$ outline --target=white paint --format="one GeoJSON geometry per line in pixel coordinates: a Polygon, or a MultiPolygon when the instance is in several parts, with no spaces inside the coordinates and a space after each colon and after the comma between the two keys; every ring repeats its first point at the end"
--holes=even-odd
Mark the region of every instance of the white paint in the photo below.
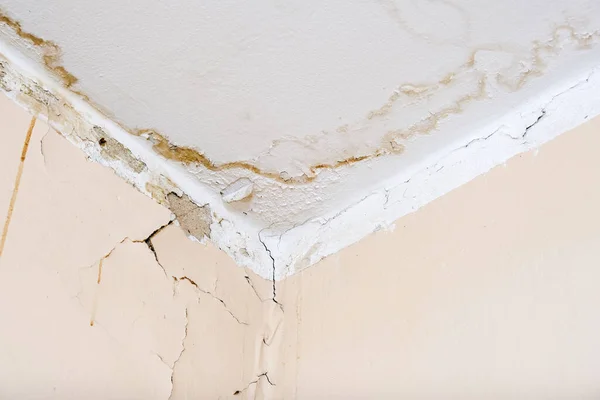
{"type": "MultiPolygon", "coordinates": [[[[314,177],[310,183],[290,185],[240,168],[212,171],[199,166],[186,166],[160,158],[143,137],[135,137],[57,83],[27,57],[40,60],[35,50],[0,25],[1,51],[24,75],[40,80],[51,92],[68,99],[87,120],[102,127],[148,165],[149,175],[167,177],[199,204],[208,204],[221,221],[213,224],[211,239],[239,262],[266,277],[272,277],[271,255],[275,261],[275,276],[279,279],[309,265],[410,212],[520,152],[529,150],[600,112],[599,79],[593,72],[600,63],[600,3],[588,0],[520,1],[400,1],[252,2],[214,1],[148,5],[140,0],[123,3],[112,0],[37,4],[30,0],[6,0],[1,7],[13,18],[22,22],[23,29],[58,44],[63,50],[63,65],[80,80],[76,87],[126,128],[156,128],[174,144],[196,148],[215,163],[246,162],[267,173],[293,178],[314,177]],[[226,189],[240,179],[251,179],[253,196],[245,211],[226,206],[229,190],[235,200],[249,188],[226,189]],[[349,165],[336,165],[338,161],[375,154],[383,155],[349,165]],[[429,132],[404,138],[406,131],[429,132]],[[404,154],[391,154],[404,145],[404,154]],[[426,124],[437,114],[437,124],[426,124]],[[310,168],[323,163],[331,168],[310,168]]],[[[148,177],[119,172],[141,188],[148,177]]]]}

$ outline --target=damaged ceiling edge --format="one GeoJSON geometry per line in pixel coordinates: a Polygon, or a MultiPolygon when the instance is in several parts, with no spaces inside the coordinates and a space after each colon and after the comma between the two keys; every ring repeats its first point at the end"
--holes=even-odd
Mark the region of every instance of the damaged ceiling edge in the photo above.
{"type": "MultiPolygon", "coordinates": [[[[225,208],[219,195],[197,183],[179,163],[165,159],[153,151],[151,144],[141,138],[128,133],[116,123],[107,118],[75,93],[59,84],[40,66],[35,65],[11,46],[0,40],[0,89],[11,99],[46,122],[83,151],[92,160],[110,168],[141,192],[170,208],[179,222],[190,219],[188,214],[192,208],[199,210],[197,220],[203,226],[199,229],[189,226],[183,228],[190,234],[200,231],[235,260],[241,266],[248,267],[266,279],[273,279],[272,261],[258,237],[258,228],[225,208]],[[188,198],[188,205],[183,207],[185,215],[177,215],[179,210],[167,201],[172,192],[184,199],[188,198]]],[[[202,242],[205,237],[193,237],[202,242]]]]}
{"type": "Polygon", "coordinates": [[[407,171],[392,184],[368,195],[329,218],[310,220],[279,235],[262,235],[266,247],[278,249],[275,258],[285,266],[279,277],[285,277],[307,267],[374,232],[381,230],[394,229],[395,221],[505,162],[512,157],[534,149],[600,114],[600,66],[579,76],[548,88],[535,99],[514,109],[511,113],[478,130],[456,147],[449,147],[433,154],[413,169],[407,171]],[[295,258],[285,258],[285,255],[300,254],[295,258]],[[284,248],[291,243],[295,249],[284,248]],[[305,238],[319,238],[316,240],[305,240],[305,238]]]}
{"type": "MultiPolygon", "coordinates": [[[[372,232],[391,225],[396,219],[413,211],[519,153],[534,148],[582,122],[600,113],[598,98],[600,79],[593,71],[564,82],[556,82],[528,103],[522,104],[503,117],[442,149],[431,154],[395,176],[385,185],[340,211],[310,219],[289,229],[270,229],[242,213],[228,207],[221,194],[201,182],[180,163],[163,157],[156,152],[152,142],[132,134],[103,114],[81,94],[58,82],[43,66],[32,61],[14,47],[0,40],[0,86],[7,95],[33,113],[40,116],[95,161],[109,167],[139,190],[172,210],[189,235],[201,240],[206,236],[235,260],[241,266],[248,267],[266,279],[281,279],[305,268],[357,241],[372,232]],[[176,194],[183,200],[176,205],[167,199],[176,194]]],[[[252,194],[246,183],[238,191],[226,194],[233,199],[252,194]]]]}

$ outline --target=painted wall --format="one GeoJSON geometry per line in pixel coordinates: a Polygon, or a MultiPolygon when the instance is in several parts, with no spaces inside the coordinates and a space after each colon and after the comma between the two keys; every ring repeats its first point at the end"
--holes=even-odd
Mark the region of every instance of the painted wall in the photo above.
{"type": "Polygon", "coordinates": [[[591,398],[600,395],[599,301],[600,259],[600,172],[596,150],[600,144],[600,120],[594,120],[546,145],[537,153],[524,154],[396,222],[393,232],[381,231],[275,286],[234,263],[220,250],[188,240],[180,228],[170,222],[170,213],[126,184],[108,169],[86,160],[84,155],[41,121],[36,120],[26,152],[21,156],[32,118],[0,95],[0,217],[6,241],[0,259],[0,398],[180,399],[187,398],[421,398],[457,397],[464,398],[591,398]],[[15,196],[15,178],[21,164],[22,172],[15,196]]]}

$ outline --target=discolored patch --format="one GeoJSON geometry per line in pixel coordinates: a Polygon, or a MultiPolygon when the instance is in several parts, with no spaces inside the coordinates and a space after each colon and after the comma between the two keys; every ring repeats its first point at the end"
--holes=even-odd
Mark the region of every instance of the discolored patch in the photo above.
{"type": "Polygon", "coordinates": [[[145,163],[134,157],[133,153],[118,141],[108,136],[100,127],[96,126],[93,129],[94,133],[98,135],[97,141],[101,149],[102,156],[109,159],[119,160],[130,166],[131,169],[137,173],[141,173],[146,167],[145,163]]]}
{"type": "Polygon", "coordinates": [[[206,237],[210,237],[211,230],[210,226],[212,222],[210,207],[208,205],[200,206],[191,200],[189,196],[185,195],[179,196],[174,193],[169,193],[167,196],[170,210],[174,213],[182,229],[188,234],[200,240],[206,237]]]}

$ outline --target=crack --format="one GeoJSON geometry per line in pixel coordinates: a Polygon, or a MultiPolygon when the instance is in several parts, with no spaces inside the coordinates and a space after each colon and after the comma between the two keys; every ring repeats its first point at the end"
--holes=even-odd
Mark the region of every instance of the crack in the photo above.
{"type": "MultiPolygon", "coordinates": [[[[174,390],[174,377],[176,365],[177,365],[186,349],[185,348],[185,342],[188,336],[189,318],[188,308],[186,306],[185,311],[185,318],[184,335],[181,342],[182,347],[181,351],[178,356],[174,361],[171,370],[171,391],[169,395],[168,400],[172,398],[174,390]]],[[[157,354],[158,357],[163,361],[161,356],[157,354]]]]}
{"type": "MultiPolygon", "coordinates": [[[[156,251],[152,243],[152,238],[168,226],[174,222],[171,219],[170,221],[156,229],[150,234],[147,238],[139,240],[132,240],[128,237],[125,237],[111,248],[111,250],[106,253],[97,261],[93,264],[88,267],[89,268],[93,267],[94,265],[98,264],[98,269],[97,284],[101,283],[103,264],[103,262],[109,258],[119,245],[123,244],[124,242],[128,240],[132,243],[144,243],[154,255],[154,257],[157,263],[162,270],[166,277],[168,277],[167,273],[164,267],[160,262],[156,251]]],[[[90,321],[90,326],[94,326],[95,322],[95,311],[93,311],[90,321]]],[[[75,297],[79,298],[79,294],[75,297]]]]}
{"type": "MultiPolygon", "coordinates": [[[[169,222],[156,229],[146,239],[133,241],[128,237],[126,237],[114,245],[112,249],[106,253],[95,263],[87,267],[90,268],[97,264],[98,264],[97,284],[101,284],[103,262],[107,260],[114,252],[118,246],[128,240],[134,243],[146,243],[154,254],[157,259],[158,266],[162,266],[158,260],[157,255],[151,242],[151,239],[163,229],[170,225],[174,221],[169,221],[169,222]]],[[[185,350],[185,341],[187,337],[189,321],[188,316],[188,309],[186,306],[185,311],[185,320],[184,335],[181,342],[182,344],[182,349],[178,356],[174,361],[172,366],[167,363],[159,353],[152,351],[151,353],[157,356],[158,359],[169,368],[171,369],[171,391],[168,399],[172,398],[174,386],[174,375],[175,367],[185,350]]],[[[92,316],[90,320],[90,326],[98,325],[95,319],[95,311],[92,311],[92,316]]],[[[197,286],[191,279],[185,277],[181,279],[188,280],[193,285],[201,291],[197,286]]],[[[78,294],[76,298],[81,302],[78,294]]],[[[173,277],[176,281],[179,279],[173,277]]]]}
{"type": "Polygon", "coordinates": [[[173,367],[169,365],[159,353],[154,351],[151,351],[151,353],[155,355],[162,363],[170,369],[173,370],[173,367]]]}
{"type": "Polygon", "coordinates": [[[276,386],[270,379],[268,375],[268,372],[265,372],[259,375],[258,376],[259,380],[261,377],[265,377],[268,383],[272,386],[276,386]]]}
{"type": "MultiPolygon", "coordinates": [[[[86,268],[91,268],[96,265],[98,265],[98,271],[96,283],[98,285],[100,285],[102,278],[103,267],[103,263],[110,257],[119,245],[125,242],[129,238],[125,238],[119,242],[112,247],[111,250],[106,253],[97,261],[88,267],[86,268]]],[[[97,297],[93,304],[90,319],[89,325],[92,327],[97,325],[96,319],[97,297]]],[[[79,296],[81,292],[76,295],[76,297],[81,305],[81,300],[79,296]]]]}
{"type": "MultiPolygon", "coordinates": [[[[541,107],[539,116],[537,118],[533,123],[526,127],[522,135],[515,137],[505,133],[505,135],[514,140],[523,139],[529,133],[530,129],[542,120],[546,115],[548,107],[553,103],[555,99],[588,82],[596,74],[596,68],[588,74],[586,78],[579,81],[568,88],[552,96],[550,100],[543,106],[541,107]]],[[[451,151],[434,164],[433,168],[437,168],[439,163],[444,161],[449,156],[455,152],[468,147],[472,144],[479,141],[484,141],[489,139],[500,131],[503,126],[501,126],[489,135],[481,138],[476,138],[461,146],[451,151]]],[[[390,189],[386,189],[386,207],[389,202],[389,195],[387,192],[407,183],[413,178],[411,177],[406,181],[390,189]]],[[[413,177],[418,175],[424,171],[420,170],[413,175],[413,177]]],[[[427,167],[425,170],[429,169],[431,167],[427,167]]],[[[397,204],[396,200],[393,204],[397,204]]]]}
{"type": "Polygon", "coordinates": [[[177,277],[173,276],[174,281],[177,282],[182,281],[186,281],[192,285],[197,291],[207,295],[211,297],[215,300],[221,303],[225,309],[239,324],[248,326],[249,323],[242,321],[237,317],[233,313],[228,307],[224,300],[220,298],[213,293],[212,292],[201,289],[197,283],[193,280],[187,276],[177,277]]]}
{"type": "Polygon", "coordinates": [[[166,270],[159,260],[158,255],[154,246],[151,240],[164,229],[172,224],[175,220],[171,220],[156,229],[148,236],[144,239],[134,240],[131,242],[136,243],[144,243],[153,254],[156,262],[162,270],[165,276],[168,277],[166,270]]]}
{"type": "Polygon", "coordinates": [[[264,372],[258,375],[257,374],[257,379],[254,380],[249,383],[243,389],[237,390],[232,394],[235,395],[233,396],[242,394],[244,392],[249,389],[249,387],[256,384],[264,377],[270,386],[276,386],[276,384],[272,382],[268,375],[268,372],[264,372]]]}
{"type": "Polygon", "coordinates": [[[525,139],[526,136],[531,128],[532,128],[545,117],[546,113],[546,112],[545,108],[542,108],[540,114],[535,121],[526,127],[523,134],[521,136],[522,139],[525,139]]]}
{"type": "Polygon", "coordinates": [[[123,244],[128,238],[126,237],[114,245],[111,249],[111,250],[106,253],[101,257],[93,264],[88,267],[89,268],[90,268],[95,265],[104,261],[109,258],[119,245],[123,244]]]}
{"type": "Polygon", "coordinates": [[[259,231],[258,238],[259,240],[265,249],[269,256],[272,261],[272,294],[273,296],[271,300],[278,305],[281,309],[283,312],[283,305],[279,302],[277,301],[276,296],[276,267],[275,260],[271,252],[271,251],[261,237],[260,233],[259,231]]]}
{"type": "Polygon", "coordinates": [[[153,253],[158,264],[162,267],[158,259],[157,254],[151,242],[152,238],[161,231],[165,228],[173,223],[172,220],[167,223],[161,226],[152,232],[147,238],[143,239],[133,240],[127,236],[118,242],[106,253],[101,257],[94,263],[87,268],[90,268],[100,262],[104,261],[111,256],[118,246],[129,240],[130,242],[135,243],[145,243],[153,253]]]}
{"type": "Polygon", "coordinates": [[[44,166],[46,166],[47,162],[46,161],[46,157],[44,149],[44,146],[45,140],[47,136],[50,132],[51,128],[49,127],[46,133],[41,137],[40,142],[40,151],[42,158],[44,166]]]}
{"type": "Polygon", "coordinates": [[[253,290],[253,291],[258,298],[261,302],[265,301],[260,295],[257,290],[252,281],[248,275],[244,275],[245,279],[249,285],[250,285],[253,290]]]}
{"type": "MultiPolygon", "coordinates": [[[[486,136],[473,139],[468,142],[464,145],[459,147],[459,148],[453,150],[449,155],[459,150],[470,147],[474,143],[482,141],[486,141],[495,135],[500,131],[502,127],[499,127],[491,133],[486,136]]],[[[437,162],[436,165],[437,167],[437,162]]]]}

